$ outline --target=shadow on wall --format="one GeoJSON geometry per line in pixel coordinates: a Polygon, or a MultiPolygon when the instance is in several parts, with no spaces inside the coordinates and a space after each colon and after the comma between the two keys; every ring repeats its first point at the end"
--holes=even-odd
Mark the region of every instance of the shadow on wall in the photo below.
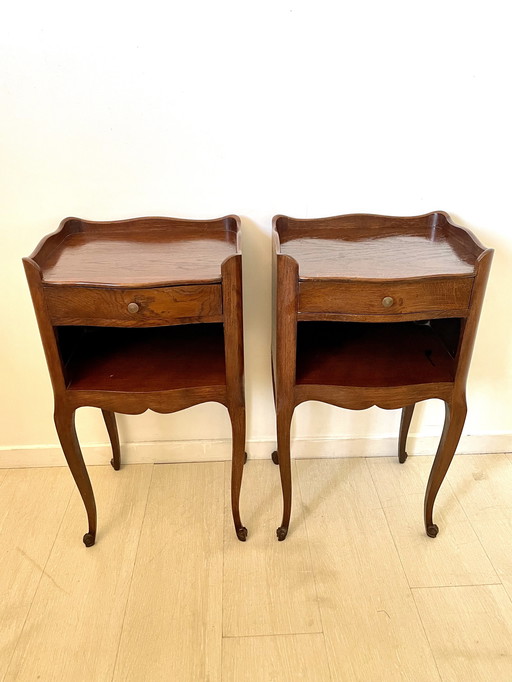
{"type": "MultiPolygon", "coordinates": [[[[372,407],[366,410],[349,410],[318,402],[310,401],[297,406],[292,423],[292,438],[332,439],[333,454],[343,451],[343,456],[355,456],[362,457],[374,455],[377,447],[378,454],[384,456],[392,456],[396,454],[396,447],[392,437],[398,438],[401,410],[382,410],[377,407],[372,407]],[[342,443],[336,444],[340,440],[352,439],[358,442],[352,446],[358,450],[348,452],[342,443]],[[380,443],[375,442],[381,439],[380,443]]],[[[415,413],[410,432],[414,433],[415,422],[421,424],[421,417],[417,419],[415,413]]]]}
{"type": "Polygon", "coordinates": [[[512,347],[510,343],[510,338],[512,334],[512,316],[510,312],[510,293],[512,289],[512,249],[502,233],[483,226],[473,224],[454,213],[453,217],[456,222],[473,231],[484,245],[495,250],[482,311],[482,315],[476,337],[475,349],[478,359],[478,363],[473,363],[470,372],[470,378],[482,377],[482,381],[503,381],[508,373],[512,372],[512,347]],[[483,349],[487,349],[487,354],[482,353],[483,349]]]}

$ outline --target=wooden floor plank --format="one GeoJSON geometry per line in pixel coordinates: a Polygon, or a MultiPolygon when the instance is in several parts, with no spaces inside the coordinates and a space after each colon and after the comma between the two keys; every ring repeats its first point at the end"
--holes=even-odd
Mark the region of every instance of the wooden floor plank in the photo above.
{"type": "Polygon", "coordinates": [[[125,682],[131,680],[198,682],[204,680],[215,682],[221,679],[223,514],[224,508],[224,463],[155,465],[119,649],[114,680],[125,682]]]}
{"type": "Polygon", "coordinates": [[[423,503],[426,486],[433,458],[420,456],[408,458],[403,465],[393,458],[368,458],[368,464],[406,574],[411,587],[424,587],[499,583],[498,578],[465,513],[450,487],[451,474],[450,470],[438,495],[434,510],[434,519],[440,530],[435,540],[426,536],[423,523],[423,503]]]}
{"type": "Polygon", "coordinates": [[[0,497],[0,680],[4,678],[38,586],[70,498],[73,484],[69,471],[62,467],[50,469],[17,469],[0,471],[1,482],[0,497]]]}
{"type": "MultiPolygon", "coordinates": [[[[249,532],[247,543],[234,542],[234,532],[228,495],[226,494],[225,531],[223,632],[225,636],[246,636],[321,632],[321,623],[305,526],[303,521],[299,486],[295,484],[293,510],[290,532],[285,542],[278,542],[275,529],[280,525],[282,510],[282,499],[278,467],[269,460],[248,461],[245,467],[241,500],[242,519],[249,532]]],[[[229,466],[226,466],[226,489],[229,489],[229,466]]]]}
{"type": "Polygon", "coordinates": [[[35,597],[6,678],[6,682],[28,682],[33,680],[87,682],[94,680],[110,680],[112,676],[138,541],[142,524],[151,474],[152,465],[130,465],[116,472],[109,466],[90,467],[90,474],[97,502],[99,526],[96,545],[87,549],[82,542],[82,536],[86,528],[86,517],[81,499],[75,490],[35,597]]]}
{"type": "Polygon", "coordinates": [[[502,585],[415,589],[413,593],[433,651],[443,682],[510,682],[512,678],[512,610],[510,601],[502,585]]]}
{"type": "Polygon", "coordinates": [[[330,669],[334,680],[370,682],[395,682],[403,680],[431,682],[440,679],[392,539],[365,460],[361,459],[336,460],[298,461],[297,465],[314,568],[330,669]]]}
{"type": "Polygon", "coordinates": [[[324,639],[322,634],[299,634],[297,635],[227,638],[223,639],[223,682],[329,682],[331,678],[328,666],[324,639]]]}
{"type": "Polygon", "coordinates": [[[501,581],[512,600],[512,460],[506,455],[469,455],[458,458],[453,462],[450,479],[454,491],[501,581]]]}
{"type": "Polygon", "coordinates": [[[87,550],[80,541],[87,523],[83,506],[67,468],[0,470],[0,679],[4,682],[113,680],[250,681],[336,680],[370,682],[439,680],[473,682],[512,681],[512,551],[512,460],[503,456],[456,456],[450,471],[447,489],[442,488],[436,518],[442,528],[436,540],[425,537],[422,524],[423,495],[431,458],[411,457],[403,466],[391,460],[301,460],[294,467],[294,501],[291,531],[285,542],[278,543],[274,535],[282,513],[278,468],[269,461],[249,461],[243,474],[242,517],[250,532],[246,543],[239,543],[234,533],[229,500],[229,463],[129,466],[116,473],[109,467],[90,467],[98,504],[99,524],[98,543],[87,550]],[[409,589],[395,543],[412,580],[432,582],[432,586],[409,589]],[[468,585],[467,579],[503,581],[495,586],[468,585]],[[460,586],[435,587],[448,577],[460,586]],[[395,524],[394,542],[387,523],[395,524]],[[150,487],[151,469],[156,477],[150,487]]]}

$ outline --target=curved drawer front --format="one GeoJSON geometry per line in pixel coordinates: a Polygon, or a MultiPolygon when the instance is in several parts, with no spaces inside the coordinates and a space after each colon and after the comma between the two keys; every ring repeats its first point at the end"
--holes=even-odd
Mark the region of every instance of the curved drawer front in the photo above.
{"type": "Polygon", "coordinates": [[[132,327],[162,326],[187,322],[204,321],[218,322],[222,320],[222,292],[220,283],[210,285],[195,285],[139,289],[115,289],[75,286],[44,287],[45,299],[52,325],[80,325],[132,327]]]}
{"type": "Polygon", "coordinates": [[[445,278],[447,279],[415,280],[396,282],[377,282],[307,281],[300,282],[299,295],[299,313],[323,313],[357,315],[376,315],[381,316],[406,314],[435,313],[440,311],[453,312],[462,312],[468,308],[473,282],[473,278],[445,278]]]}

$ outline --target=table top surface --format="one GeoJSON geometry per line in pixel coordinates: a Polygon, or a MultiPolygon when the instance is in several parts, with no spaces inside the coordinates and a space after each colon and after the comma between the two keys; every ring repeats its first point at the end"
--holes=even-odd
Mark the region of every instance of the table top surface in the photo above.
{"type": "Polygon", "coordinates": [[[364,235],[342,231],[331,230],[319,230],[313,234],[288,234],[280,249],[281,253],[293,257],[299,264],[299,278],[304,279],[376,279],[381,280],[418,278],[433,276],[473,276],[475,271],[475,257],[441,234],[434,235],[393,233],[385,230],[364,235]]]}
{"type": "Polygon", "coordinates": [[[193,228],[176,230],[147,229],[142,232],[124,233],[118,229],[110,231],[106,226],[103,230],[68,234],[46,258],[41,265],[42,279],[45,284],[58,284],[104,286],[123,286],[127,287],[172,285],[192,283],[211,283],[221,281],[221,265],[224,260],[237,252],[236,234],[230,231],[198,230],[193,228]]]}

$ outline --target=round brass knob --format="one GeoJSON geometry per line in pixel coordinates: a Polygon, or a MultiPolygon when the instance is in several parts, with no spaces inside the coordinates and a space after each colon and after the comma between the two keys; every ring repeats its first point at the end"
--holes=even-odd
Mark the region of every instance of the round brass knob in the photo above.
{"type": "Polygon", "coordinates": [[[394,304],[394,300],[392,297],[388,296],[387,296],[382,299],[382,305],[387,308],[392,306],[394,304]]]}
{"type": "Polygon", "coordinates": [[[129,313],[137,313],[139,310],[139,306],[137,303],[133,302],[132,302],[128,304],[127,309],[129,313]]]}

